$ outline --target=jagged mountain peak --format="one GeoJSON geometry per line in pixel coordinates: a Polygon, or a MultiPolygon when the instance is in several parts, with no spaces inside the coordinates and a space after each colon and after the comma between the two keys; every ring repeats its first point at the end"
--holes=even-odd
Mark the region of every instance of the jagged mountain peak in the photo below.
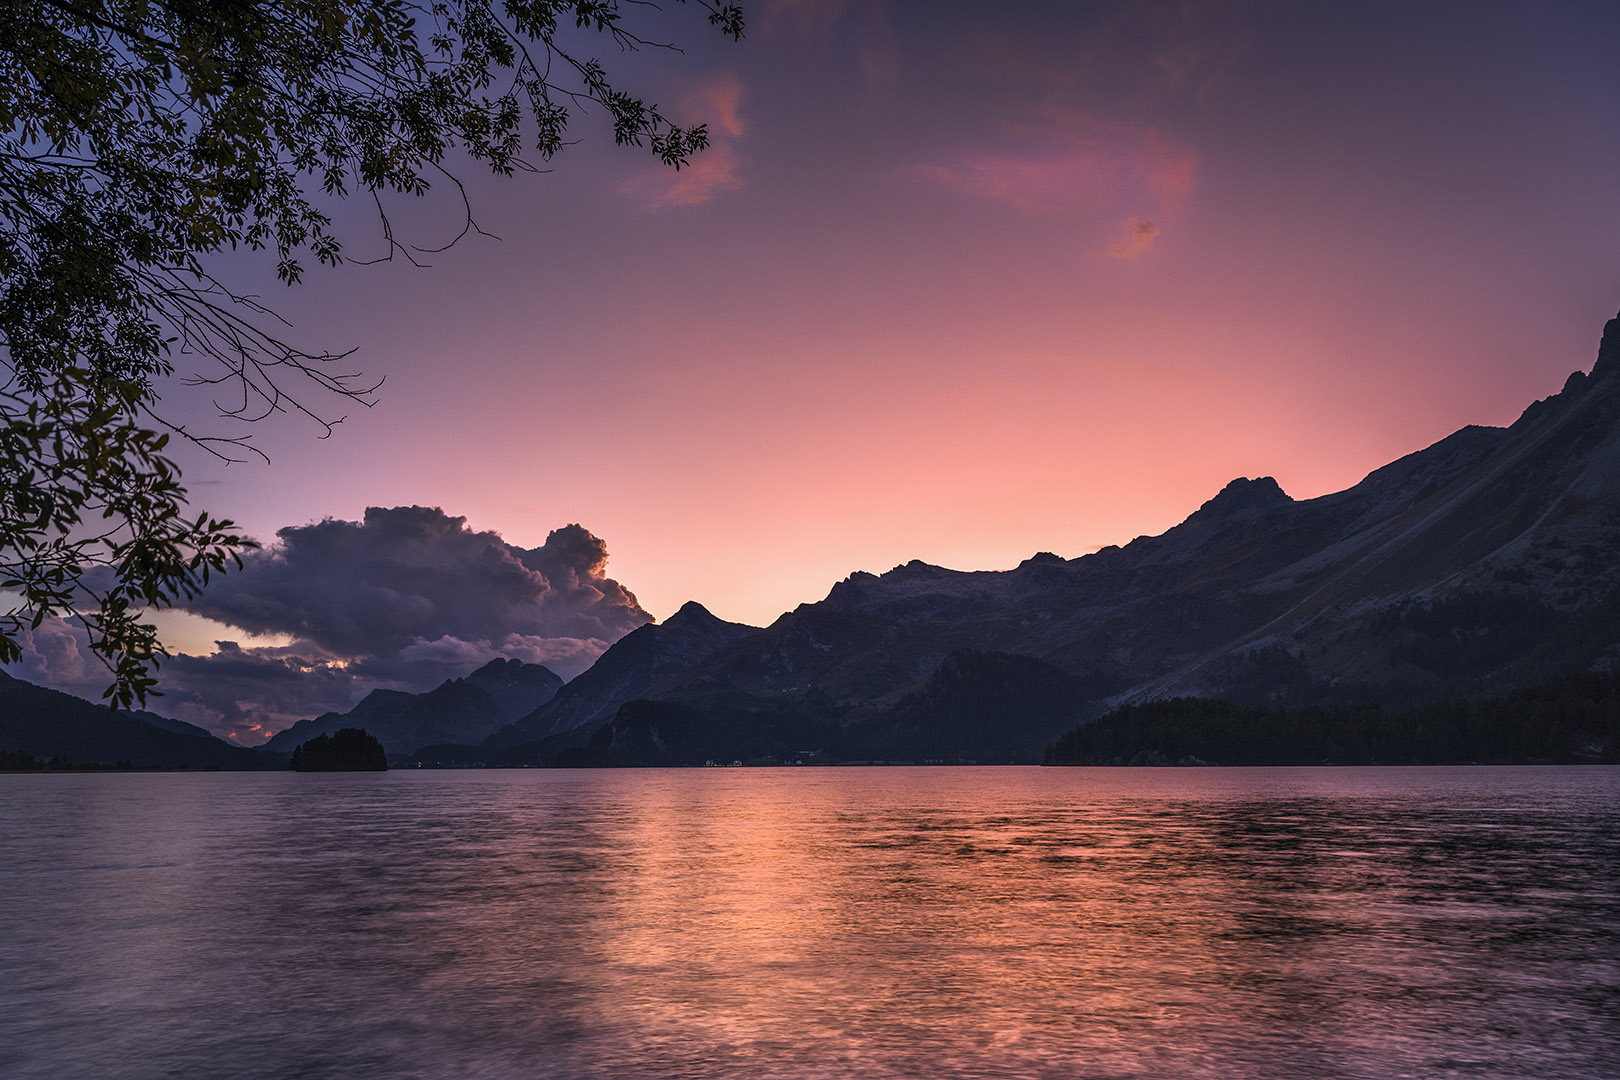
{"type": "Polygon", "coordinates": [[[1578,370],[1570,374],[1559,392],[1537,400],[1525,408],[1509,430],[1520,431],[1543,418],[1562,411],[1586,395],[1588,391],[1601,388],[1606,390],[1620,382],[1599,375],[1595,366],[1591,375],[1578,370]]]}
{"type": "Polygon", "coordinates": [[[1620,313],[1606,323],[1600,343],[1597,358],[1591,373],[1594,378],[1606,378],[1620,368],[1620,313]]]}
{"type": "Polygon", "coordinates": [[[1204,503],[1192,517],[1204,519],[1229,517],[1263,512],[1294,503],[1272,476],[1263,476],[1251,479],[1240,477],[1231,481],[1216,495],[1204,503]]]}
{"type": "Polygon", "coordinates": [[[703,658],[735,642],[759,633],[758,628],[722,620],[696,601],[689,601],[666,621],[641,625],[608,648],[593,666],[562,688],[553,698],[490,736],[484,744],[493,749],[504,749],[578,728],[612,713],[625,702],[644,695],[670,674],[687,670],[703,658]]]}
{"type": "Polygon", "coordinates": [[[833,585],[824,602],[840,606],[859,603],[882,581],[877,575],[863,570],[856,570],[833,585]]]}
{"type": "Polygon", "coordinates": [[[920,596],[954,595],[965,589],[970,590],[986,572],[968,572],[955,570],[915,559],[898,565],[878,576],[866,571],[856,571],[835,584],[824,601],[817,605],[801,605],[791,616],[811,606],[850,613],[869,611],[873,606],[899,602],[908,602],[920,596]]]}
{"type": "Polygon", "coordinates": [[[880,576],[880,580],[891,583],[899,581],[907,581],[951,575],[958,573],[947,568],[926,562],[920,559],[913,559],[898,565],[880,576]]]}
{"type": "Polygon", "coordinates": [[[689,600],[660,625],[664,629],[678,632],[707,629],[724,622],[696,600],[689,600]]]}
{"type": "Polygon", "coordinates": [[[549,668],[543,665],[514,658],[497,658],[490,661],[461,680],[483,689],[499,697],[519,688],[555,688],[561,686],[564,680],[549,668]]]}
{"type": "Polygon", "coordinates": [[[1530,423],[1570,405],[1591,390],[1600,389],[1609,394],[1620,386],[1620,378],[1615,378],[1614,373],[1620,370],[1620,315],[1606,323],[1599,345],[1597,357],[1590,374],[1579,370],[1572,372],[1566,380],[1560,392],[1532,403],[1526,408],[1514,424],[1512,429],[1521,429],[1530,423]]]}

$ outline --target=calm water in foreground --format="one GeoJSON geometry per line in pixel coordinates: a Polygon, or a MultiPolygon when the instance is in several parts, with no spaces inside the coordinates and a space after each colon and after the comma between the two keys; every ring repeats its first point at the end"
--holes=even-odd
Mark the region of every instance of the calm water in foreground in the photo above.
{"type": "Polygon", "coordinates": [[[1620,770],[1602,768],[1286,770],[801,769],[777,770],[0,776],[0,1075],[10,1078],[231,1077],[625,1078],[1292,1077],[1620,1077],[1620,770]]]}

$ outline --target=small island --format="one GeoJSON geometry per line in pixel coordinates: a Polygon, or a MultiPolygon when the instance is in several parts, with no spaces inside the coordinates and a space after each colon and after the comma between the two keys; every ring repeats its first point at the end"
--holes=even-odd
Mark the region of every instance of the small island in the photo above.
{"type": "Polygon", "coordinates": [[[293,751],[289,765],[290,770],[303,772],[324,771],[386,771],[388,767],[386,754],[380,741],[362,729],[349,727],[341,729],[331,735],[320,735],[297,746],[293,751]]]}

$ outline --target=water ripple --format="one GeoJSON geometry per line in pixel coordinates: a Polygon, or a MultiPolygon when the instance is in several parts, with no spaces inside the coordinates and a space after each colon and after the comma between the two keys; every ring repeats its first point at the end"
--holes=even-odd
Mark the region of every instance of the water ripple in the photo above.
{"type": "Polygon", "coordinates": [[[1616,1077],[1620,1061],[1620,770],[1594,769],[1173,770],[861,769],[393,773],[382,775],[33,775],[0,777],[0,1074],[13,1078],[304,1077],[809,1080],[855,1078],[1616,1077]]]}

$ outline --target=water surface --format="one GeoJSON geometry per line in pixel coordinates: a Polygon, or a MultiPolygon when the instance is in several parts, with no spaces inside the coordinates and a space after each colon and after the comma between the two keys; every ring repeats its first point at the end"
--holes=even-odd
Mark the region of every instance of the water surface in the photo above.
{"type": "Polygon", "coordinates": [[[908,768],[0,776],[0,1075],[8,1077],[703,1078],[1530,1077],[1613,1078],[1620,1072],[1620,771],[1613,768],[1063,770],[908,768]]]}

